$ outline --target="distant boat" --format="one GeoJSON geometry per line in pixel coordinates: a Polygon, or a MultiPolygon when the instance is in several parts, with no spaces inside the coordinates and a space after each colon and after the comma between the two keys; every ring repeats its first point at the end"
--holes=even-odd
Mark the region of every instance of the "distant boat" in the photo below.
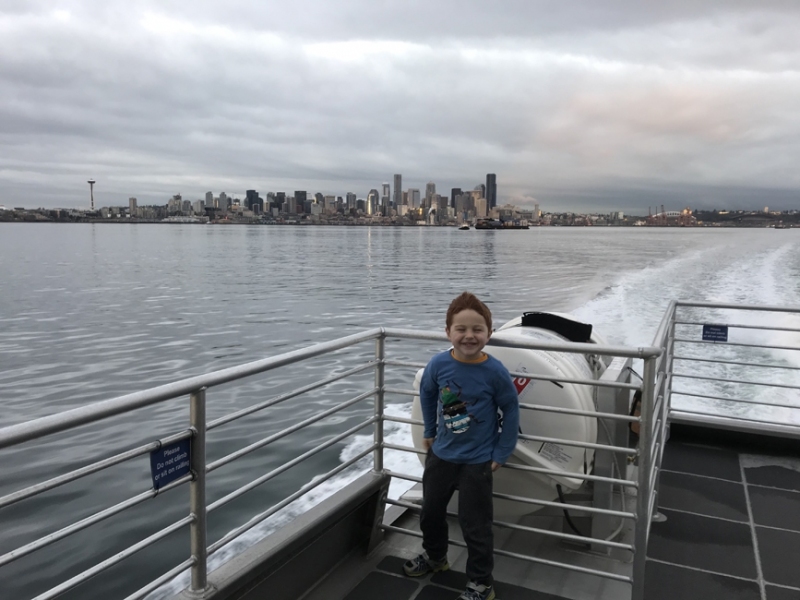
{"type": "Polygon", "coordinates": [[[460,230],[470,230],[470,226],[468,224],[464,224],[457,228],[460,230]]]}
{"type": "Polygon", "coordinates": [[[516,221],[504,221],[492,219],[478,219],[475,224],[475,229],[494,230],[521,229],[530,229],[527,224],[516,221]]]}

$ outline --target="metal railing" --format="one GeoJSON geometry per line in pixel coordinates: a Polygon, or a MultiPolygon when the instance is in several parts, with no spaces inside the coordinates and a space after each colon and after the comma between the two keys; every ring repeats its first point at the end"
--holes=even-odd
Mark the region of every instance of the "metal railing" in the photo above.
{"type": "MultiPolygon", "coordinates": [[[[189,515],[36,597],[41,600],[55,597],[188,525],[190,542],[189,556],[126,599],[138,600],[185,570],[191,571],[190,590],[200,598],[208,586],[208,556],[316,487],[372,454],[372,468],[409,481],[420,482],[416,476],[386,470],[383,452],[388,449],[421,454],[421,450],[384,441],[384,422],[420,425],[416,420],[385,414],[386,395],[409,397],[416,394],[412,388],[387,386],[386,368],[417,369],[424,363],[387,358],[387,341],[414,340],[445,344],[444,334],[380,328],[223,370],[191,378],[5,428],[0,430],[0,449],[20,445],[145,407],[177,398],[189,397],[189,428],[1,496],[0,509],[22,502],[45,492],[153,452],[162,446],[191,438],[191,473],[158,490],[150,489],[32,541],[0,556],[0,578],[3,566],[175,488],[189,483],[189,515]],[[205,414],[211,388],[369,342],[375,342],[374,358],[208,422],[205,414]],[[305,394],[373,370],[375,382],[347,400],[208,463],[204,451],[211,432],[234,421],[266,411],[305,394]],[[373,433],[372,444],[211,543],[208,539],[207,515],[369,426],[373,433]],[[232,491],[209,504],[206,500],[207,481],[217,469],[371,398],[374,406],[369,417],[320,443],[304,453],[232,491]]],[[[517,343],[515,347],[558,352],[639,359],[643,361],[641,416],[620,413],[523,404],[521,410],[550,412],[582,418],[595,418],[605,428],[639,422],[640,434],[638,448],[610,443],[581,442],[539,435],[521,435],[526,440],[561,444],[638,460],[637,478],[627,480],[622,472],[610,476],[569,472],[568,477],[607,486],[631,488],[636,492],[635,506],[629,509],[569,504],[569,510],[592,516],[625,520],[634,523],[634,542],[589,538],[593,546],[633,554],[632,576],[498,550],[496,554],[630,583],[634,600],[643,599],[646,548],[652,519],[658,514],[658,485],[670,419],[706,423],[710,421],[762,431],[765,427],[779,433],[800,431],[784,423],[695,413],[672,408],[672,396],[687,392],[697,398],[717,395],[672,390],[674,379],[718,381],[750,386],[765,383],[688,373],[675,369],[676,362],[690,360],[726,365],[784,369],[799,369],[788,364],[766,364],[728,357],[717,360],[676,354],[675,348],[696,341],[675,337],[679,328],[703,325],[699,320],[677,320],[678,309],[737,309],[800,312],[795,309],[671,302],[649,347],[635,348],[590,344],[558,343],[517,343]]],[[[641,386],[620,380],[571,379],[533,373],[511,373],[516,377],[593,387],[627,395],[641,386]]],[[[584,537],[497,520],[495,526],[573,541],[587,541],[584,537]]],[[[497,498],[535,506],[564,509],[563,503],[495,492],[497,498]]],[[[563,471],[510,463],[503,468],[551,476],[565,476],[563,471]]],[[[741,324],[744,328],[795,333],[796,328],[741,324]]],[[[387,503],[413,512],[417,505],[390,498],[387,503]]],[[[419,536],[417,532],[385,524],[384,531],[419,536]]],[[[788,345],[749,344],[753,347],[799,350],[788,345]]],[[[738,399],[744,404],[752,404],[752,399],[738,399]]]]}

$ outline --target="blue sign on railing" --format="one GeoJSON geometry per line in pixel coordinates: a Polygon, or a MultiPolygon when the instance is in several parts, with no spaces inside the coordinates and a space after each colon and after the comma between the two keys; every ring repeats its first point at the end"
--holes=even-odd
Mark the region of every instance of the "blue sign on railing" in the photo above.
{"type": "Polygon", "coordinates": [[[156,491],[190,472],[190,456],[191,450],[190,439],[187,438],[160,448],[150,453],[151,471],[153,487],[156,491]]]}
{"type": "Polygon", "coordinates": [[[728,342],[728,326],[712,325],[703,325],[702,337],[703,341],[724,342],[728,342]]]}

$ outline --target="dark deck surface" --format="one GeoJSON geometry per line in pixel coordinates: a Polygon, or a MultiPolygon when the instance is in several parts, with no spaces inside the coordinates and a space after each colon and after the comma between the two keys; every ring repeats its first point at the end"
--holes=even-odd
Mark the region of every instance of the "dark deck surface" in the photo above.
{"type": "Polygon", "coordinates": [[[797,449],[783,441],[774,444],[769,440],[716,434],[707,431],[684,428],[671,438],[665,451],[661,477],[659,507],[667,521],[652,525],[647,554],[646,600],[678,599],[783,600],[800,600],[800,460],[797,449]]]}
{"type": "MultiPolygon", "coordinates": [[[[645,587],[647,600],[800,600],[800,443],[790,441],[723,433],[712,430],[676,426],[665,451],[660,483],[659,513],[667,517],[666,521],[653,523],[648,546],[645,587]]],[[[417,579],[402,576],[402,562],[413,553],[395,551],[395,555],[385,556],[374,562],[344,589],[342,600],[455,600],[468,582],[464,573],[454,570],[417,579]]],[[[495,571],[497,600],[594,600],[598,598],[628,600],[630,587],[598,593],[579,591],[575,585],[564,597],[528,588],[539,585],[547,574],[537,567],[525,579],[504,581],[495,571]]]]}

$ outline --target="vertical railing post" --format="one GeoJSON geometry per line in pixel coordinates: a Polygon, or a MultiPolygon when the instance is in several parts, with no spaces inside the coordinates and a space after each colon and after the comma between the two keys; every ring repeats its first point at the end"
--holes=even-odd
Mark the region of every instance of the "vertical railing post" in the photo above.
{"type": "Polygon", "coordinates": [[[374,442],[376,446],[373,452],[373,469],[376,473],[384,470],[383,459],[383,431],[384,401],[385,355],[385,335],[382,330],[376,341],[375,348],[375,384],[376,392],[374,406],[376,421],[374,425],[374,442]]]}
{"type": "MultiPolygon", "coordinates": [[[[655,492],[656,496],[653,510],[654,514],[658,511],[661,470],[663,455],[669,435],[669,425],[668,421],[670,410],[675,331],[675,324],[677,308],[674,304],[669,325],[665,330],[666,342],[662,345],[665,353],[661,361],[663,373],[661,390],[656,390],[656,394],[662,394],[661,411],[660,410],[661,425],[659,434],[661,442],[658,455],[654,459],[654,465],[658,470],[655,483],[655,492]]],[[[659,515],[662,520],[664,515],[659,515]]]]}
{"type": "Polygon", "coordinates": [[[192,393],[190,400],[190,422],[193,432],[190,462],[193,478],[190,484],[190,511],[194,518],[190,527],[191,551],[192,557],[196,560],[191,570],[191,579],[190,594],[197,596],[202,596],[207,587],[207,524],[206,501],[206,453],[205,449],[206,435],[206,400],[205,396],[206,388],[204,387],[192,393]]]}
{"type": "Polygon", "coordinates": [[[653,457],[651,453],[653,418],[656,372],[655,368],[657,357],[645,358],[643,374],[643,385],[642,402],[640,414],[639,460],[638,471],[638,486],[636,504],[635,552],[633,566],[633,579],[632,600],[644,600],[644,583],[647,543],[650,524],[649,512],[651,499],[651,490],[649,489],[650,475],[653,468],[653,457]]]}

